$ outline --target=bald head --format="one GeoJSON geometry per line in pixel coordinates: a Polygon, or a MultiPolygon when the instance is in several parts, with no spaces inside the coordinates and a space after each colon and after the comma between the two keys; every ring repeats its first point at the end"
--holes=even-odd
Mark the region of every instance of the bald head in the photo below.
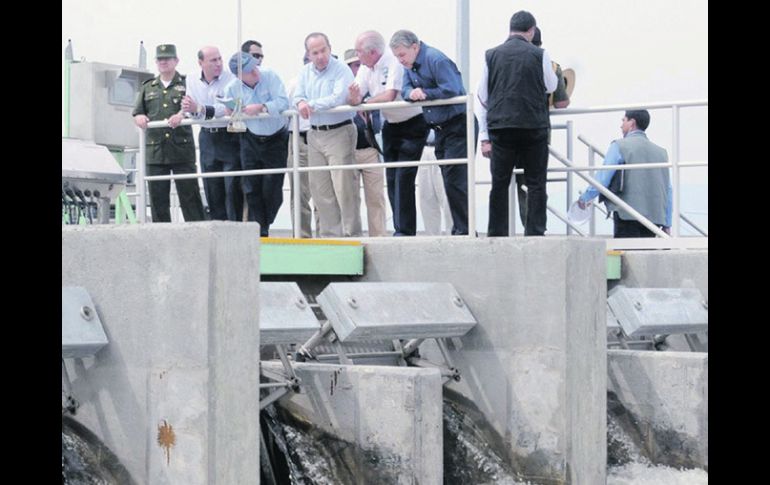
{"type": "Polygon", "coordinates": [[[211,46],[203,46],[198,52],[198,63],[202,70],[204,78],[209,82],[220,76],[223,68],[223,63],[221,55],[217,47],[211,46]]]}

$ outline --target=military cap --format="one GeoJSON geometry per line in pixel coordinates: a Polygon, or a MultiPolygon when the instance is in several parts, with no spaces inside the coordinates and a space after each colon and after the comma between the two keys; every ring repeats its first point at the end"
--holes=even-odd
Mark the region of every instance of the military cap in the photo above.
{"type": "Polygon", "coordinates": [[[159,44],[156,49],[156,59],[165,58],[177,58],[176,46],[172,44],[159,44]]]}

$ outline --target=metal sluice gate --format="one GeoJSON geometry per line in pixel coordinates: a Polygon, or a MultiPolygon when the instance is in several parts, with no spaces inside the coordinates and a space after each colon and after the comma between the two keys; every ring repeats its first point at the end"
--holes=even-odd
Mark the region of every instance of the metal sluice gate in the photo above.
{"type": "Polygon", "coordinates": [[[460,380],[460,373],[453,364],[449,354],[446,339],[463,336],[477,324],[476,320],[453,286],[448,283],[394,283],[374,282],[330,283],[316,298],[317,303],[310,304],[295,282],[260,282],[260,344],[263,357],[272,345],[283,366],[283,373],[270,371],[261,366],[260,373],[268,382],[262,382],[259,387],[267,393],[260,399],[260,410],[291,391],[297,392],[302,383],[293,370],[293,363],[310,361],[322,363],[338,362],[343,365],[368,364],[431,367],[439,368],[446,383],[451,379],[460,380]],[[420,357],[418,346],[427,339],[434,339],[445,362],[435,363],[420,357]]]}
{"type": "Polygon", "coordinates": [[[608,347],[619,347],[623,349],[640,349],[662,350],[669,335],[683,335],[692,352],[706,351],[697,334],[708,332],[708,305],[698,288],[631,288],[620,285],[611,290],[608,295],[606,313],[608,337],[608,347]]]}

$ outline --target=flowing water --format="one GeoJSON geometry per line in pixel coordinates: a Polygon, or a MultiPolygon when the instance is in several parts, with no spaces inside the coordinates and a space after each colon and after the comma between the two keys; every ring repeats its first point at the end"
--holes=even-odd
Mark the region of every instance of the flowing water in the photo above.
{"type": "Polygon", "coordinates": [[[134,481],[115,455],[103,444],[99,438],[81,424],[67,416],[62,416],[62,484],[73,485],[135,485],[134,481]]]}

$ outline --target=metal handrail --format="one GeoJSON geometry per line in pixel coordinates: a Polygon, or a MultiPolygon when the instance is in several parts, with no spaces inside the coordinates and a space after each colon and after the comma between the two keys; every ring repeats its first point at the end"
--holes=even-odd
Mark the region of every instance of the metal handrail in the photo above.
{"type": "Polygon", "coordinates": [[[700,100],[678,101],[667,102],[645,103],[601,106],[589,108],[567,108],[549,111],[551,116],[582,114],[610,112],[643,109],[663,109],[675,107],[687,107],[708,106],[708,99],[700,100]]]}
{"type": "MultiPolygon", "coordinates": [[[[138,129],[139,133],[139,155],[137,161],[137,175],[136,179],[138,216],[139,222],[146,222],[146,181],[174,180],[235,176],[261,175],[292,172],[295,190],[294,195],[294,238],[300,238],[300,226],[299,175],[302,172],[336,170],[349,170],[371,168],[371,164],[355,164],[340,166],[299,167],[299,154],[298,137],[292,137],[293,159],[292,167],[277,169],[266,169],[151,176],[145,175],[146,139],[146,130],[138,129]]],[[[473,94],[438,100],[417,102],[395,101],[380,103],[370,103],[353,106],[343,105],[322,111],[326,113],[339,113],[402,108],[418,106],[437,106],[466,103],[467,142],[467,158],[461,159],[389,162],[386,168],[438,165],[468,164],[468,230],[470,237],[476,237],[475,206],[475,151],[473,94]]],[[[184,119],[179,126],[220,124],[231,121],[230,116],[207,120],[184,119]]],[[[279,114],[289,117],[293,132],[298,132],[298,110],[288,109],[279,114]]],[[[147,129],[168,127],[166,119],[147,123],[147,129]]],[[[240,120],[245,120],[269,117],[268,113],[252,116],[241,116],[240,120]]]]}
{"type": "MultiPolygon", "coordinates": [[[[662,238],[671,237],[618,198],[589,175],[581,173],[605,170],[639,170],[653,168],[672,168],[672,183],[675,192],[673,204],[674,226],[679,218],[707,238],[707,233],[679,212],[679,168],[684,167],[708,166],[708,161],[678,161],[679,153],[678,109],[682,107],[708,106],[708,100],[693,100],[625,105],[613,105],[588,108],[570,108],[550,111],[550,115],[589,114],[634,109],[674,109],[674,144],[670,163],[651,163],[611,166],[596,166],[592,165],[594,152],[604,158],[604,153],[582,135],[576,137],[589,148],[589,167],[574,166],[570,154],[565,156],[549,146],[550,153],[566,167],[546,168],[550,172],[565,172],[568,177],[575,172],[610,200],[628,212],[654,233],[662,238]]],[[[357,105],[343,105],[324,111],[324,113],[339,113],[421,106],[434,106],[466,103],[468,153],[469,157],[465,159],[437,160],[425,160],[405,162],[389,162],[386,168],[460,164],[468,164],[468,190],[469,234],[475,237],[475,148],[473,133],[473,93],[442,100],[418,102],[397,101],[357,105]]],[[[144,180],[165,180],[282,173],[293,172],[295,187],[299,187],[299,173],[322,170],[349,170],[371,168],[371,164],[357,164],[341,166],[298,167],[298,137],[293,137],[293,168],[249,170],[226,172],[212,172],[148,177],[144,176],[145,131],[140,129],[140,135],[137,186],[144,180]]],[[[209,120],[183,120],[181,125],[208,125],[229,122],[230,116],[209,120]]],[[[299,238],[299,191],[295,189],[294,220],[294,235],[299,238]]],[[[280,115],[290,117],[292,131],[298,132],[298,112],[294,109],[287,109],[280,115]]],[[[570,229],[583,233],[551,207],[547,209],[567,224],[569,234],[570,229]]],[[[146,187],[141,183],[137,203],[141,207],[146,193],[146,187]]],[[[148,128],[167,127],[166,121],[148,122],[148,128]]],[[[573,121],[562,124],[553,124],[554,128],[566,128],[570,134],[573,121]]],[[[271,116],[266,113],[254,116],[241,116],[243,120],[271,116]]],[[[571,199],[571,181],[568,181],[568,206],[571,199]]],[[[594,234],[594,221],[592,217],[590,235],[594,234]]],[[[672,233],[678,237],[678,227],[672,227],[672,233]]],[[[571,151],[571,138],[568,133],[568,150],[571,151]]],[[[514,174],[523,174],[523,169],[514,169],[514,174]]],[[[139,211],[143,223],[146,213],[139,211]]]]}

